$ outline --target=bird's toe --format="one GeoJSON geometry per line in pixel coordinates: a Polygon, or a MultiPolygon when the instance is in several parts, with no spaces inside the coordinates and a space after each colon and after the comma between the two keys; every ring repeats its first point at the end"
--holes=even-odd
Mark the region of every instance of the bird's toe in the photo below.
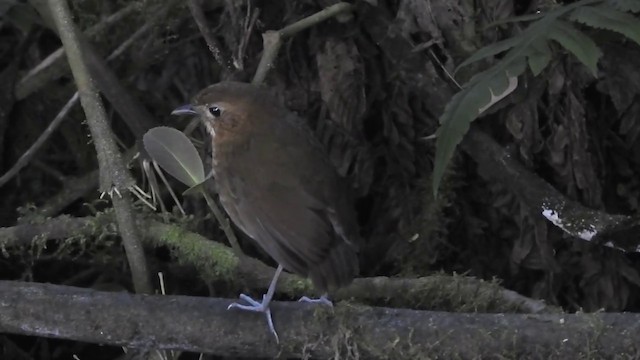
{"type": "Polygon", "coordinates": [[[264,297],[263,302],[259,302],[255,300],[249,296],[244,294],[240,294],[240,299],[250,304],[249,305],[243,304],[236,302],[233,303],[228,306],[228,309],[237,308],[243,310],[257,312],[265,312],[267,308],[268,304],[264,304],[264,297]]]}
{"type": "Polygon", "coordinates": [[[333,303],[324,295],[320,296],[322,297],[316,298],[310,298],[306,296],[301,297],[298,301],[301,302],[306,302],[310,303],[315,304],[325,305],[330,307],[333,308],[333,303]]]}
{"type": "Polygon", "coordinates": [[[245,301],[250,304],[248,305],[237,303],[233,303],[228,306],[227,310],[234,308],[247,311],[264,313],[267,319],[268,326],[270,331],[274,336],[277,343],[279,343],[279,337],[275,329],[269,305],[270,300],[263,296],[263,301],[259,302],[255,300],[249,296],[245,294],[240,294],[240,299],[245,301]]]}

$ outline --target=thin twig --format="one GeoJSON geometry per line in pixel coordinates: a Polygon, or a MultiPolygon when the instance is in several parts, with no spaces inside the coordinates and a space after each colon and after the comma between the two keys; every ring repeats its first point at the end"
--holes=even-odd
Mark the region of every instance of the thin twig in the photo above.
{"type": "MultiPolygon", "coordinates": [[[[67,178],[65,182],[66,185],[56,194],[39,207],[39,212],[44,216],[53,216],[60,213],[64,208],[78,199],[86,195],[90,192],[95,190],[99,181],[99,170],[96,169],[82,176],[75,178],[67,178]]],[[[123,158],[127,164],[133,160],[137,150],[135,146],[124,152],[123,158]]]]}
{"type": "Polygon", "coordinates": [[[234,66],[240,70],[244,70],[244,57],[254,25],[258,18],[260,13],[260,9],[256,7],[252,14],[251,11],[251,5],[249,1],[246,8],[248,8],[245,22],[244,27],[244,34],[242,38],[238,47],[237,56],[234,60],[234,66]]]}
{"type": "Polygon", "coordinates": [[[79,98],[77,91],[63,107],[53,120],[42,133],[29,149],[26,150],[17,161],[5,174],[0,177],[0,187],[7,183],[13,177],[18,174],[20,170],[26,166],[37,153],[37,152],[45,143],[62,122],[73,107],[73,106],[77,104],[79,98]]]}
{"type": "MultiPolygon", "coordinates": [[[[68,71],[64,69],[65,63],[65,50],[61,47],[49,55],[23,77],[15,86],[15,95],[17,100],[21,100],[32,94],[48,84],[53,80],[64,76],[68,71]]],[[[99,23],[86,30],[86,37],[93,38],[103,33],[111,26],[118,23],[124,18],[139,10],[141,6],[141,2],[134,2],[104,19],[99,23]]]]}
{"type": "MultiPolygon", "coordinates": [[[[19,171],[26,166],[53,133],[59,126],[66,117],[69,112],[78,101],[78,93],[76,92],[69,100],[45,130],[29,149],[25,151],[12,168],[7,171],[0,179],[0,188],[9,180],[19,173],[19,171]]],[[[107,61],[111,61],[120,55],[130,47],[134,42],[151,29],[155,23],[151,21],[141,27],[128,39],[124,42],[107,57],[107,61]]],[[[161,16],[156,15],[156,19],[161,16]]],[[[120,16],[115,18],[120,18],[120,16]]],[[[121,12],[116,13],[120,14],[121,12]]]]}
{"type": "Polygon", "coordinates": [[[210,29],[210,27],[202,9],[200,0],[188,0],[188,6],[195,21],[209,49],[217,63],[224,69],[231,73],[232,69],[232,62],[225,52],[221,51],[221,45],[213,35],[210,29]]]}
{"type": "MultiPolygon", "coordinates": [[[[148,32],[157,24],[153,20],[145,23],[128,38],[121,43],[106,59],[107,62],[111,61],[122,54],[128,49],[130,48],[132,44],[139,39],[148,32]]],[[[157,20],[158,16],[157,14],[154,20],[157,20]]]]}
{"type": "MultiPolygon", "coordinates": [[[[153,161],[152,162],[153,168],[158,175],[169,192],[171,197],[176,205],[183,216],[186,216],[186,213],[172,188],[171,187],[168,181],[164,175],[157,162],[153,161]]],[[[158,201],[162,204],[163,204],[162,199],[161,200],[158,195],[158,201]]],[[[154,193],[155,195],[155,190],[154,193]]]]}
{"type": "Polygon", "coordinates": [[[262,84],[268,72],[273,66],[283,40],[299,32],[307,29],[340,14],[353,10],[353,5],[342,2],[333,5],[323,10],[308,17],[302,19],[278,31],[268,31],[263,34],[263,45],[264,51],[251,84],[258,85],[262,84]]]}

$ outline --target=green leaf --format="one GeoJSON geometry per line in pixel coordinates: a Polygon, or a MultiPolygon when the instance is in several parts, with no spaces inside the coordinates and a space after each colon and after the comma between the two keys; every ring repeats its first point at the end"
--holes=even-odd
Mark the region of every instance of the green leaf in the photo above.
{"type": "Polygon", "coordinates": [[[552,54],[545,40],[538,40],[533,42],[531,47],[530,52],[527,57],[529,67],[534,76],[538,76],[544,69],[548,64],[552,58],[552,54]]]}
{"type": "Polygon", "coordinates": [[[628,13],[616,10],[608,6],[600,6],[598,7],[584,7],[574,10],[571,14],[570,19],[587,25],[596,28],[601,28],[606,29],[620,33],[629,38],[640,45],[640,20],[636,17],[628,13]]]}
{"type": "Polygon", "coordinates": [[[506,24],[518,22],[522,22],[538,20],[542,18],[546,14],[542,13],[533,13],[535,14],[530,14],[502,19],[492,22],[486,25],[484,29],[488,29],[488,28],[506,24]]]}
{"type": "Polygon", "coordinates": [[[443,114],[440,118],[441,125],[436,132],[436,151],[433,174],[433,188],[434,196],[437,196],[439,185],[447,166],[451,159],[457,146],[460,142],[468,130],[470,122],[476,118],[479,108],[488,101],[488,93],[483,100],[483,94],[477,91],[470,93],[468,89],[465,89],[456,94],[446,106],[443,114]],[[468,104],[471,108],[465,108],[468,104]]]}
{"type": "Polygon", "coordinates": [[[457,146],[462,140],[469,128],[471,122],[477,118],[480,114],[491,106],[505,97],[517,87],[517,77],[525,71],[526,65],[523,58],[519,57],[509,64],[500,63],[488,70],[473,77],[465,88],[452,97],[439,120],[441,124],[436,133],[436,152],[433,176],[433,191],[436,196],[439,185],[447,166],[453,155],[457,146]]]}
{"type": "Polygon", "coordinates": [[[206,191],[205,186],[206,181],[213,177],[213,172],[211,171],[205,178],[203,181],[189,188],[182,193],[185,196],[202,195],[203,192],[206,191]]]}
{"type": "Polygon", "coordinates": [[[587,66],[594,76],[597,76],[597,63],[602,54],[601,50],[597,46],[593,40],[578,30],[569,23],[561,21],[555,21],[549,30],[548,37],[554,40],[577,57],[585,66],[587,66]]]}
{"type": "Polygon", "coordinates": [[[490,101],[479,109],[479,114],[485,111],[511,93],[517,88],[518,82],[518,76],[524,72],[526,68],[525,62],[520,59],[514,62],[505,69],[504,73],[497,74],[487,81],[487,86],[490,93],[490,101]]]}
{"type": "Polygon", "coordinates": [[[205,180],[204,168],[200,157],[197,151],[189,139],[181,132],[173,128],[167,127],[157,127],[148,131],[143,137],[143,141],[145,148],[154,161],[155,161],[168,173],[180,181],[188,186],[193,187],[201,183],[205,180]]]}
{"type": "Polygon", "coordinates": [[[186,190],[181,194],[184,196],[201,195],[203,191],[205,191],[204,185],[205,183],[204,181],[191,187],[186,190]]]}
{"type": "Polygon", "coordinates": [[[459,143],[468,130],[471,122],[494,104],[517,88],[517,77],[525,71],[528,60],[533,73],[538,73],[546,67],[551,57],[551,52],[546,45],[549,38],[556,40],[590,67],[595,74],[596,69],[600,51],[592,40],[559,19],[579,7],[603,2],[600,0],[580,0],[569,5],[554,7],[515,37],[483,48],[462,63],[458,68],[510,49],[494,66],[472,77],[462,90],[451,99],[440,119],[441,125],[437,132],[437,146],[433,177],[433,190],[435,196],[447,165],[459,143]]]}
{"type": "Polygon", "coordinates": [[[496,55],[505,51],[513,47],[522,42],[521,35],[516,35],[516,36],[506,39],[484,47],[478,50],[472,55],[460,64],[457,67],[454,71],[454,73],[463,67],[468,65],[474,62],[496,55]]]}

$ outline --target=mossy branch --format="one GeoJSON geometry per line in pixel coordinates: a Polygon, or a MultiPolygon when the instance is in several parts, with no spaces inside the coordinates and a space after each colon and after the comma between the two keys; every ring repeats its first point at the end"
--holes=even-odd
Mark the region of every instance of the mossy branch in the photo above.
{"type": "MultiPolygon", "coordinates": [[[[380,277],[355,279],[351,285],[331,295],[332,299],[339,300],[355,299],[363,303],[401,307],[455,311],[557,313],[559,309],[549,306],[538,300],[530,299],[501,287],[493,282],[488,282],[469,277],[438,274],[433,276],[409,279],[380,277]]],[[[224,281],[238,287],[262,289],[270,282],[274,269],[255,259],[245,256],[238,257],[231,248],[186,230],[178,225],[161,223],[154,220],[139,220],[136,227],[146,229],[144,239],[147,245],[157,247],[164,246],[169,248],[179,263],[193,265],[206,282],[224,281]]],[[[0,229],[0,246],[4,249],[31,244],[33,239],[63,239],[71,236],[98,237],[104,229],[112,227],[113,219],[108,213],[95,217],[80,218],[60,217],[51,219],[39,224],[28,224],[0,229]]],[[[286,272],[281,275],[277,289],[279,294],[296,299],[302,295],[317,295],[310,281],[286,272]]]]}
{"type": "Polygon", "coordinates": [[[276,302],[272,304],[274,320],[282,339],[281,346],[276,345],[259,314],[226,311],[231,300],[181,296],[160,296],[136,295],[120,292],[104,292],[58,285],[0,281],[0,332],[89,342],[147,350],[152,349],[181,350],[214,354],[221,356],[309,358],[414,359],[441,358],[469,359],[476,358],[562,359],[575,358],[613,358],[624,353],[631,358],[638,357],[637,334],[640,330],[640,315],[617,313],[535,315],[527,314],[461,314],[338,304],[333,312],[321,307],[297,302],[276,302]]]}

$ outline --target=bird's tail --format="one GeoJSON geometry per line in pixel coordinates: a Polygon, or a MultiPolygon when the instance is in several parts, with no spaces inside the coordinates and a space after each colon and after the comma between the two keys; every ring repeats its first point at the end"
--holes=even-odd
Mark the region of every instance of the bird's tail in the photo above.
{"type": "Polygon", "coordinates": [[[323,292],[331,291],[350,284],[354,277],[358,276],[359,270],[359,260],[357,251],[353,244],[341,241],[330,249],[328,255],[323,262],[313,267],[309,271],[309,276],[317,289],[323,292]]]}

